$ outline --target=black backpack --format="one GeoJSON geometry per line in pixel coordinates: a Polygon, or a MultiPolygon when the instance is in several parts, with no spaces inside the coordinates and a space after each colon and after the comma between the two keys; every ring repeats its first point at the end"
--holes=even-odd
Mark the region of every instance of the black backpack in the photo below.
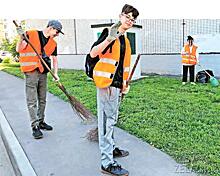
{"type": "Polygon", "coordinates": [[[210,77],[206,72],[207,72],[212,76],[214,76],[213,71],[209,70],[204,70],[206,71],[203,70],[201,71],[199,71],[196,75],[196,82],[203,83],[207,83],[209,81],[210,77]]]}
{"type": "MultiPolygon", "coordinates": [[[[99,60],[99,56],[97,56],[94,58],[91,57],[90,54],[88,54],[86,55],[85,66],[85,72],[88,77],[93,78],[93,70],[96,64],[99,60]]],[[[92,45],[91,49],[95,46],[96,46],[105,40],[108,35],[108,28],[105,28],[102,32],[97,41],[92,45]]],[[[106,47],[102,53],[102,54],[106,53],[109,48],[110,48],[111,51],[112,46],[114,43],[114,41],[106,47]]]]}

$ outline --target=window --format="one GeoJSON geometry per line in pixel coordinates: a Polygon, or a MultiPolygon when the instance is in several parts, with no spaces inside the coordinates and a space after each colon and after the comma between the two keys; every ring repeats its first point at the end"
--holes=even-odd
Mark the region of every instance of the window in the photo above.
{"type": "Polygon", "coordinates": [[[131,54],[136,54],[136,46],[135,37],[135,33],[127,32],[127,36],[130,42],[131,48],[131,54]]]}
{"type": "Polygon", "coordinates": [[[98,32],[97,34],[97,38],[99,38],[101,34],[101,32],[98,32]]]}

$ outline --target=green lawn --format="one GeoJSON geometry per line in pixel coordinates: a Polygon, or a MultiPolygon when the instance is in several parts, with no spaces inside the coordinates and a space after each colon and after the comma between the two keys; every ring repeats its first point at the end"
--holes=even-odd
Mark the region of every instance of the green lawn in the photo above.
{"type": "MultiPolygon", "coordinates": [[[[182,86],[179,78],[172,78],[156,76],[151,76],[140,80],[132,82],[130,91],[121,105],[120,110],[120,114],[118,126],[123,129],[147,142],[170,155],[179,162],[185,164],[190,168],[202,174],[213,176],[220,176],[220,91],[219,87],[213,87],[209,84],[188,85],[182,86]]],[[[75,96],[79,100],[96,115],[96,90],[92,81],[89,81],[83,71],[69,70],[60,70],[59,74],[61,81],[67,89],[71,95],[75,96]]],[[[67,101],[65,96],[52,81],[52,77],[50,75],[48,81],[49,81],[48,88],[50,92],[67,101]]],[[[23,77],[18,68],[3,68],[4,71],[23,77]]]]}

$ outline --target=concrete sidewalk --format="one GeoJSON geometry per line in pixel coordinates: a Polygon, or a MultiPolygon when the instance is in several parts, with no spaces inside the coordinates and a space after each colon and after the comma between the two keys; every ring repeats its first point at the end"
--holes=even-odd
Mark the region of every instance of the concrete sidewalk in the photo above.
{"type": "MultiPolygon", "coordinates": [[[[97,176],[101,175],[100,170],[100,155],[98,145],[97,143],[90,142],[84,138],[88,130],[96,126],[95,124],[91,125],[82,124],[79,118],[73,111],[69,103],[65,102],[58,98],[48,93],[46,113],[46,121],[54,127],[54,130],[50,132],[43,131],[44,135],[43,139],[37,140],[33,139],[25,100],[24,85],[24,80],[15,77],[1,71],[0,72],[0,131],[11,159],[17,175],[30,176],[34,175],[41,176],[97,176]],[[8,123],[8,128],[4,125],[2,123],[8,123]],[[10,131],[10,135],[7,135],[7,131],[10,131]],[[15,139],[11,136],[13,132],[15,139]],[[17,140],[14,145],[13,142],[17,140]]],[[[131,176],[191,176],[196,175],[189,171],[183,166],[178,164],[169,156],[157,149],[129,134],[124,131],[117,128],[115,133],[116,141],[120,147],[129,150],[130,154],[129,157],[117,159],[118,162],[125,168],[129,170],[131,176]]]]}
{"type": "Polygon", "coordinates": [[[0,173],[1,173],[0,175],[7,176],[15,176],[12,166],[10,161],[6,150],[2,139],[0,135],[0,173]]]}

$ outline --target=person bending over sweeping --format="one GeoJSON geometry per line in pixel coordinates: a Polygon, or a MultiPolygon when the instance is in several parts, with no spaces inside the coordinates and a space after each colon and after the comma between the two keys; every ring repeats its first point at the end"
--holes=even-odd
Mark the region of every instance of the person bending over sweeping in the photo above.
{"type": "Polygon", "coordinates": [[[190,79],[190,83],[193,85],[195,85],[194,78],[195,80],[195,65],[199,63],[199,58],[198,47],[193,44],[194,39],[190,36],[188,36],[187,40],[187,44],[183,47],[181,53],[183,69],[182,85],[185,85],[187,81],[188,69],[189,71],[190,79]]]}
{"type": "Polygon", "coordinates": [[[53,59],[54,74],[57,82],[59,79],[58,75],[57,56],[57,44],[53,38],[57,36],[61,33],[63,34],[62,30],[62,26],[60,22],[56,20],[52,20],[48,22],[47,27],[42,31],[33,30],[29,30],[25,32],[23,30],[20,26],[17,27],[17,31],[20,36],[20,39],[17,44],[16,49],[20,56],[19,60],[21,67],[21,71],[25,73],[26,93],[26,99],[30,117],[31,121],[31,125],[33,133],[32,134],[35,139],[39,139],[43,137],[41,130],[52,130],[53,128],[45,122],[45,109],[46,103],[47,81],[47,74],[49,70],[45,68],[45,67],[41,62],[37,55],[31,46],[23,39],[25,34],[29,40],[38,53],[47,61],[49,68],[50,66],[50,58],[53,59]]]}
{"type": "Polygon", "coordinates": [[[123,34],[132,27],[139,13],[133,6],[127,4],[122,8],[122,12],[119,16],[119,22],[111,26],[106,39],[96,46],[94,46],[90,52],[90,57],[95,58],[98,54],[100,59],[97,63],[94,68],[93,75],[93,79],[97,88],[97,101],[98,121],[98,125],[99,147],[101,151],[101,172],[115,176],[126,176],[130,173],[121,167],[114,159],[114,157],[123,157],[128,155],[130,153],[128,151],[122,150],[115,146],[115,142],[113,136],[114,126],[117,122],[119,105],[120,98],[119,97],[121,93],[124,94],[128,93],[129,87],[126,83],[129,77],[131,54],[131,49],[130,44],[128,38],[123,34]]]}

